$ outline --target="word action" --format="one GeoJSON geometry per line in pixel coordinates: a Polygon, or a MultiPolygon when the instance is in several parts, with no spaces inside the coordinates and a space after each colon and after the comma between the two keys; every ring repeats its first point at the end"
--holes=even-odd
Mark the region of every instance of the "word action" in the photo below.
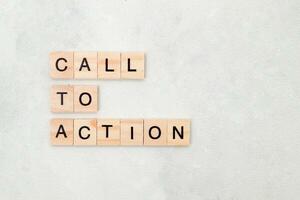
{"type": "Polygon", "coordinates": [[[51,141],[52,145],[76,145],[80,146],[83,145],[87,146],[94,145],[104,146],[109,145],[134,145],[157,146],[185,146],[190,144],[190,120],[186,119],[172,119],[168,120],[164,119],[120,119],[122,120],[114,119],[51,119],[51,141]]]}

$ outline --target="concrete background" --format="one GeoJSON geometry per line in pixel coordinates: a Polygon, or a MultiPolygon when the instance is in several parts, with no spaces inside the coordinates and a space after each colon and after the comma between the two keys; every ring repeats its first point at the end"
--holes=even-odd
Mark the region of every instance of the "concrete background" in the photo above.
{"type": "Polygon", "coordinates": [[[240,1],[236,0],[154,1],[145,0],[75,1],[33,1],[11,1],[0,3],[0,141],[0,199],[6,200],[43,199],[50,200],[99,199],[158,200],[162,199],[249,200],[289,199],[296,200],[300,198],[300,122],[300,61],[299,57],[300,0],[262,0],[240,1]],[[192,118],[192,145],[187,148],[165,148],[83,147],[57,148],[49,145],[49,120],[53,117],[171,118],[192,118]],[[49,78],[48,53],[54,50],[86,50],[145,51],[147,55],[146,79],[142,81],[56,81],[49,78]],[[97,84],[100,88],[100,109],[97,114],[75,115],[54,115],[50,113],[49,95],[51,84],[97,84]]]}

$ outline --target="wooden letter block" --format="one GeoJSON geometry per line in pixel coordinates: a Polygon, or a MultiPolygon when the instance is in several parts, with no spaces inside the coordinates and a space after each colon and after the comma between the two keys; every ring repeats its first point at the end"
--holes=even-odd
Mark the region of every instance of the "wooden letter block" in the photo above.
{"type": "Polygon", "coordinates": [[[120,79],[120,64],[121,62],[120,57],[120,53],[118,52],[98,52],[98,78],[101,79],[120,79]]]}
{"type": "Polygon", "coordinates": [[[140,52],[128,52],[126,53],[121,53],[121,78],[124,79],[144,79],[144,53],[140,52]]]}
{"type": "Polygon", "coordinates": [[[168,120],[168,137],[167,141],[168,145],[180,146],[184,146],[189,145],[190,141],[190,120],[185,119],[179,120],[181,119],[177,120],[173,119],[175,120],[168,120]]]}
{"type": "Polygon", "coordinates": [[[97,86],[89,86],[85,85],[83,86],[74,86],[74,111],[77,112],[97,112],[98,108],[98,90],[97,86]]]}
{"type": "Polygon", "coordinates": [[[123,119],[125,120],[121,120],[121,145],[143,145],[143,134],[144,136],[143,129],[143,119],[123,119]]]}
{"type": "Polygon", "coordinates": [[[51,144],[54,145],[73,145],[73,119],[52,119],[50,123],[51,129],[51,144]]]}
{"type": "Polygon", "coordinates": [[[74,72],[73,65],[73,52],[53,52],[51,53],[50,54],[50,65],[51,69],[50,72],[50,76],[55,79],[73,79],[74,72]]]}
{"type": "Polygon", "coordinates": [[[144,122],[144,145],[151,146],[156,146],[167,145],[167,120],[155,120],[145,119],[144,122]]]}
{"type": "Polygon", "coordinates": [[[96,145],[97,131],[97,120],[95,119],[75,119],[74,122],[74,145],[96,145]]]}
{"type": "Polygon", "coordinates": [[[97,52],[74,52],[74,78],[77,79],[97,79],[97,52]]]}
{"type": "Polygon", "coordinates": [[[50,98],[51,104],[51,111],[56,113],[59,112],[73,112],[73,86],[67,85],[53,85],[51,89],[51,100],[50,98]]]}
{"type": "Polygon", "coordinates": [[[97,122],[97,144],[100,145],[120,145],[120,120],[112,119],[98,119],[97,122]]]}

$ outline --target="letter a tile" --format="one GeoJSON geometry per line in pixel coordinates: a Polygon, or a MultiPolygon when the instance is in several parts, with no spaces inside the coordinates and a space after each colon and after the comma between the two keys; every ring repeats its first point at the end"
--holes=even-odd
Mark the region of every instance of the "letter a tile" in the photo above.
{"type": "Polygon", "coordinates": [[[52,119],[50,123],[51,129],[51,144],[54,145],[73,145],[73,119],[52,119]]]}
{"type": "Polygon", "coordinates": [[[77,79],[97,79],[97,52],[74,52],[74,78],[77,79]]]}

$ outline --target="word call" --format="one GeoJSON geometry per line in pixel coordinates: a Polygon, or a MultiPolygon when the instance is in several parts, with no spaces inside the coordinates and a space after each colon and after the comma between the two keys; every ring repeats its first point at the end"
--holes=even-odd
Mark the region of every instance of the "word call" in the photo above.
{"type": "Polygon", "coordinates": [[[126,52],[122,53],[118,52],[51,52],[50,55],[50,76],[54,79],[144,79],[144,52],[126,52]]]}

